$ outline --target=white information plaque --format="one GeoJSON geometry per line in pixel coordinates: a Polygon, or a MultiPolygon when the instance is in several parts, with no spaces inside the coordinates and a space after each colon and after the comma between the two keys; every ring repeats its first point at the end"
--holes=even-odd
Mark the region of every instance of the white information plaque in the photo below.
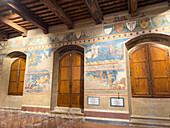
{"type": "Polygon", "coordinates": [[[112,97],[110,99],[110,106],[117,107],[124,107],[124,98],[112,97]]]}
{"type": "Polygon", "coordinates": [[[100,98],[98,97],[89,97],[91,96],[87,97],[87,104],[90,105],[99,106],[100,104],[100,98]]]}

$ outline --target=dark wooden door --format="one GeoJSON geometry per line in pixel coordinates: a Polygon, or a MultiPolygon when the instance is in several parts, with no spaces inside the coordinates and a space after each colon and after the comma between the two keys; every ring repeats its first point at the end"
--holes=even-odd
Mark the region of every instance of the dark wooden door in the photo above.
{"type": "Polygon", "coordinates": [[[23,94],[23,90],[24,82],[25,72],[26,60],[21,58],[16,60],[11,64],[10,78],[9,83],[8,94],[11,95],[21,95],[23,94]]]}
{"type": "Polygon", "coordinates": [[[82,108],[83,106],[83,56],[77,53],[73,52],[72,53],[68,53],[65,55],[60,59],[59,70],[59,75],[58,92],[58,106],[61,107],[71,107],[82,108]]]}
{"type": "Polygon", "coordinates": [[[143,97],[169,97],[170,95],[170,76],[169,71],[168,73],[170,67],[169,58],[169,51],[167,48],[161,47],[158,45],[150,44],[146,44],[137,47],[132,51],[130,53],[130,70],[131,80],[132,96],[143,97]]]}

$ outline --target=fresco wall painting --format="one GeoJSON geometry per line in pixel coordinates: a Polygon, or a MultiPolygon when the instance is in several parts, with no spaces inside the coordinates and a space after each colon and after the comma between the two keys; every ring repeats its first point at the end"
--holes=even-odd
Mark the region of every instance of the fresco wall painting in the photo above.
{"type": "Polygon", "coordinates": [[[124,49],[124,43],[129,39],[127,38],[124,39],[107,41],[94,44],[89,44],[83,45],[85,48],[85,65],[86,79],[87,85],[86,83],[85,89],[100,89],[123,90],[127,89],[126,85],[125,68],[124,49]]]}
{"type": "Polygon", "coordinates": [[[50,80],[50,75],[48,71],[49,70],[28,70],[26,75],[25,76],[25,88],[24,92],[29,93],[49,93],[51,91],[50,80]]]}
{"type": "MultiPolygon", "coordinates": [[[[23,49],[27,55],[28,69],[27,69],[25,85],[26,89],[25,93],[26,92],[33,93],[48,92],[51,84],[49,79],[51,74],[47,66],[45,69],[41,69],[47,62],[50,63],[50,60],[55,49],[59,46],[75,44],[82,45],[85,49],[85,64],[86,82],[85,89],[97,89],[120,90],[125,90],[127,89],[125,73],[126,67],[125,69],[124,49],[124,45],[126,41],[133,37],[147,33],[158,32],[162,32],[167,33],[169,30],[170,16],[169,11],[166,14],[154,17],[139,17],[137,20],[124,18],[121,22],[116,22],[106,25],[89,29],[70,32],[58,34],[51,34],[45,35],[41,37],[29,38],[19,38],[10,40],[5,42],[1,42],[2,46],[1,55],[8,53],[8,49],[19,49],[23,47],[23,49]],[[41,70],[46,70],[45,73],[41,70]],[[29,82],[32,81],[32,83],[29,82]]],[[[0,56],[2,58],[4,56],[0,56]]],[[[1,66],[2,69],[2,63],[1,66]]]]}

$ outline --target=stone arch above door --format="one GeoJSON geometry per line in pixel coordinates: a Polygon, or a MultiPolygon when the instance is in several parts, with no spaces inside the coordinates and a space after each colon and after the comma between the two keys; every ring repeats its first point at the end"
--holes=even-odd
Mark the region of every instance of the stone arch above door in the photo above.
{"type": "Polygon", "coordinates": [[[127,50],[129,50],[137,45],[142,43],[145,42],[154,42],[160,44],[165,45],[170,47],[170,36],[168,35],[156,33],[151,33],[153,34],[147,34],[141,35],[132,39],[131,39],[125,43],[127,50]]]}
{"type": "Polygon", "coordinates": [[[67,53],[72,52],[76,52],[82,55],[84,55],[84,48],[80,46],[76,45],[65,45],[67,46],[58,47],[60,48],[56,49],[53,55],[53,69],[52,84],[51,100],[51,110],[55,110],[54,109],[57,105],[57,99],[58,89],[58,85],[59,69],[59,62],[61,57],[67,53]]]}

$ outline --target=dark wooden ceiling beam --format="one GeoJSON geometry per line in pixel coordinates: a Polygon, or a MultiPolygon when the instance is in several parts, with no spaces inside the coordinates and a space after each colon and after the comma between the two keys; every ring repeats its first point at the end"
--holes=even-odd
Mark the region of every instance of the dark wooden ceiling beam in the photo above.
{"type": "Polygon", "coordinates": [[[63,22],[67,25],[69,29],[72,29],[74,26],[72,21],[65,13],[60,7],[57,3],[56,0],[47,0],[49,1],[45,0],[39,0],[45,4],[43,5],[45,5],[54,13],[55,13],[56,16],[63,22]]]}
{"type": "Polygon", "coordinates": [[[19,1],[21,0],[12,0],[5,3],[6,2],[4,2],[6,5],[7,6],[16,13],[20,15],[20,16],[34,24],[35,26],[43,30],[45,34],[48,33],[48,25],[44,22],[43,22],[41,18],[40,18],[28,9],[26,7],[22,6],[20,2],[19,1]]]}
{"type": "Polygon", "coordinates": [[[0,16],[0,21],[4,23],[17,30],[21,35],[25,37],[26,35],[27,37],[27,30],[24,28],[15,23],[10,20],[9,20],[6,18],[2,16],[0,16]]]}
{"type": "Polygon", "coordinates": [[[129,15],[130,13],[132,17],[134,17],[138,15],[137,9],[138,5],[138,0],[128,0],[128,7],[129,15]]]}
{"type": "Polygon", "coordinates": [[[96,0],[84,0],[93,18],[97,24],[102,23],[103,18],[103,14],[99,5],[98,1],[96,0]]]}
{"type": "Polygon", "coordinates": [[[9,38],[9,34],[8,33],[1,30],[0,31],[0,37],[7,38],[9,38]]]}

